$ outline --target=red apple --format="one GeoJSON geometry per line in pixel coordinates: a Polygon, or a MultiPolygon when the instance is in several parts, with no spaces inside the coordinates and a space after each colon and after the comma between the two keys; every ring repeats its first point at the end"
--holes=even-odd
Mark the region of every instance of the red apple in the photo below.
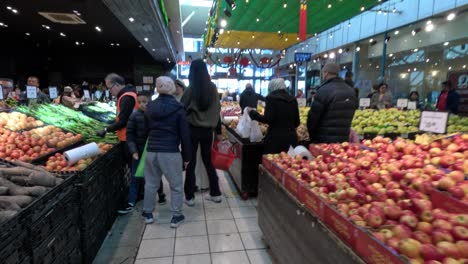
{"type": "Polygon", "coordinates": [[[399,224],[399,225],[394,226],[392,229],[393,234],[395,238],[402,239],[411,237],[411,233],[412,233],[410,228],[404,225],[399,224]]]}
{"type": "Polygon", "coordinates": [[[432,232],[432,238],[434,243],[437,243],[443,241],[453,242],[454,241],[453,237],[448,230],[437,229],[432,232]]]}
{"type": "Polygon", "coordinates": [[[402,213],[402,211],[400,207],[398,206],[392,205],[394,206],[385,206],[384,209],[385,216],[390,219],[397,220],[401,217],[402,213]]]}
{"type": "Polygon", "coordinates": [[[465,195],[465,193],[463,189],[461,187],[457,186],[453,186],[449,188],[448,187],[448,192],[453,196],[458,199],[462,199],[465,195]]]}
{"type": "Polygon", "coordinates": [[[467,241],[459,240],[461,241],[457,241],[456,244],[457,248],[460,253],[460,257],[464,258],[468,258],[468,241],[467,241]]]}
{"type": "Polygon", "coordinates": [[[347,195],[350,199],[354,198],[357,194],[358,193],[357,189],[350,187],[351,188],[347,188],[346,191],[347,195]]]}
{"type": "Polygon", "coordinates": [[[416,231],[412,234],[412,238],[415,239],[424,244],[432,244],[432,239],[430,235],[422,231],[416,231]]]}
{"type": "Polygon", "coordinates": [[[449,220],[450,219],[450,215],[443,209],[437,208],[438,209],[434,209],[433,212],[434,218],[437,219],[449,220]]]}
{"type": "Polygon", "coordinates": [[[355,215],[351,215],[349,218],[350,221],[355,222],[359,221],[363,221],[363,218],[360,216],[356,214],[355,215]]]}
{"type": "Polygon", "coordinates": [[[445,168],[447,168],[454,164],[455,162],[455,158],[453,156],[449,155],[445,155],[443,156],[442,156],[439,162],[439,165],[445,168]]]}
{"type": "Polygon", "coordinates": [[[411,228],[416,228],[418,221],[416,217],[411,215],[405,215],[401,216],[399,221],[400,223],[405,225],[411,228]]]}
{"type": "Polygon", "coordinates": [[[386,238],[385,238],[384,234],[383,234],[379,232],[372,232],[372,233],[376,238],[384,243],[386,242],[386,238]]]}
{"type": "Polygon", "coordinates": [[[414,239],[410,238],[405,238],[399,242],[398,248],[400,253],[410,258],[416,258],[420,257],[420,251],[421,243],[418,241],[414,239]]]}
{"type": "Polygon", "coordinates": [[[464,181],[465,176],[463,172],[459,171],[452,171],[446,175],[451,179],[456,182],[460,182],[464,181]]]}
{"type": "Polygon", "coordinates": [[[384,221],[381,215],[373,213],[367,213],[364,218],[368,226],[373,227],[371,228],[376,228],[382,225],[384,221]]]}
{"type": "Polygon", "coordinates": [[[452,215],[450,218],[450,222],[456,225],[465,226],[463,227],[468,227],[468,214],[455,214],[457,215],[452,215]]]}
{"type": "Polygon", "coordinates": [[[449,221],[441,219],[435,219],[432,224],[434,229],[439,229],[448,230],[448,231],[452,230],[453,226],[452,225],[449,221]]]}
{"type": "Polygon", "coordinates": [[[421,255],[424,260],[433,260],[442,261],[445,256],[440,253],[438,249],[434,245],[430,244],[423,244],[421,247],[420,251],[421,255]]]}
{"type": "Polygon", "coordinates": [[[445,241],[441,241],[436,244],[438,249],[441,254],[447,257],[449,257],[458,258],[460,255],[460,253],[457,246],[454,243],[445,241]]]}
{"type": "Polygon", "coordinates": [[[387,240],[393,237],[393,232],[391,230],[387,229],[382,229],[378,232],[384,235],[385,239],[386,240],[387,240]]]}
{"type": "Polygon", "coordinates": [[[427,211],[431,211],[432,209],[432,202],[428,200],[422,199],[411,199],[412,207],[411,209],[417,214],[419,214],[422,212],[427,211]]]}
{"type": "Polygon", "coordinates": [[[391,238],[386,241],[386,245],[398,252],[398,244],[400,240],[399,238],[393,237],[391,238]]]}
{"type": "Polygon", "coordinates": [[[442,264],[459,264],[461,263],[457,260],[453,258],[447,257],[443,259],[442,264]]]}
{"type": "Polygon", "coordinates": [[[463,226],[455,226],[452,230],[452,234],[455,239],[458,240],[464,240],[468,241],[468,228],[467,228],[463,226]]]}
{"type": "Polygon", "coordinates": [[[428,222],[432,222],[434,218],[432,211],[423,211],[420,215],[420,219],[423,221],[428,222]]]}
{"type": "Polygon", "coordinates": [[[440,179],[437,185],[437,188],[444,190],[447,190],[452,187],[456,185],[456,183],[452,178],[448,177],[443,177],[445,178],[440,179]]]}
{"type": "Polygon", "coordinates": [[[432,225],[430,223],[426,222],[419,222],[417,225],[416,230],[422,231],[428,234],[431,234],[432,232],[432,225]]]}

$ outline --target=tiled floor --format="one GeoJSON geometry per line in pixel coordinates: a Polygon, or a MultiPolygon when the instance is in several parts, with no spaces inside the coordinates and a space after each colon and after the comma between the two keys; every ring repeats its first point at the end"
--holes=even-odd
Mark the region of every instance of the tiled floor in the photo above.
{"type": "MultiPolygon", "coordinates": [[[[218,171],[220,183],[224,198],[222,203],[218,204],[209,201],[205,201],[199,192],[196,196],[195,207],[191,208],[184,205],[184,214],[186,218],[186,222],[176,229],[171,229],[169,225],[171,214],[169,208],[169,204],[156,208],[155,213],[157,220],[154,224],[143,226],[144,230],[141,242],[136,255],[135,264],[228,264],[232,263],[241,264],[256,264],[273,263],[271,256],[262,239],[262,234],[258,225],[256,204],[256,199],[242,200],[238,194],[230,178],[221,171],[218,171]]],[[[137,210],[132,213],[132,218],[138,217],[142,210],[137,210]]],[[[165,190],[169,190],[166,182],[165,190]]]]}

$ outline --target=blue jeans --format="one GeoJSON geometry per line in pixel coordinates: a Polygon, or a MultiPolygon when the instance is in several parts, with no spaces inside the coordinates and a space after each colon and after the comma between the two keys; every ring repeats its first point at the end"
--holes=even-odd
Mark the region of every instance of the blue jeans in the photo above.
{"type": "MultiPolygon", "coordinates": [[[[132,158],[131,163],[131,173],[132,171],[131,177],[128,195],[128,203],[132,203],[134,205],[136,204],[140,190],[140,186],[144,186],[144,178],[139,178],[134,176],[138,167],[139,163],[140,160],[136,160],[132,158]]],[[[157,192],[160,198],[163,193],[163,184],[161,179],[160,184],[160,186],[157,192]]],[[[141,157],[141,154],[138,156],[141,157]]]]}

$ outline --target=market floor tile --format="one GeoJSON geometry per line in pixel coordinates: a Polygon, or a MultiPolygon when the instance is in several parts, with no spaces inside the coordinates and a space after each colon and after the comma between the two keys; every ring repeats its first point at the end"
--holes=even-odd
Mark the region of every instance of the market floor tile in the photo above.
{"type": "Polygon", "coordinates": [[[191,207],[184,205],[183,212],[186,217],[185,222],[177,229],[170,228],[170,220],[172,216],[170,209],[170,190],[167,182],[163,180],[168,201],[166,205],[161,206],[157,204],[154,214],[156,222],[149,225],[145,225],[141,216],[142,208],[142,202],[137,203],[134,211],[127,215],[118,217],[100,250],[94,262],[96,264],[107,264],[111,263],[128,264],[226,264],[234,263],[239,264],[264,264],[274,263],[266,244],[262,238],[262,233],[258,225],[256,198],[242,201],[231,178],[223,172],[218,170],[220,187],[223,192],[223,201],[219,204],[203,199],[209,192],[196,193],[195,206],[191,207]]]}

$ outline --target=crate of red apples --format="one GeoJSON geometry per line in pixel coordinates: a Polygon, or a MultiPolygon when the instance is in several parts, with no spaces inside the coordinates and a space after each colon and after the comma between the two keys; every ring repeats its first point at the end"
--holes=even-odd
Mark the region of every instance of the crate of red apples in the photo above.
{"type": "Polygon", "coordinates": [[[362,145],[345,143],[339,144],[320,144],[320,152],[328,155],[319,155],[312,161],[304,160],[299,157],[289,157],[286,153],[268,155],[267,159],[272,162],[272,168],[276,167],[284,169],[284,186],[309,209],[325,222],[336,234],[346,242],[368,263],[468,263],[468,182],[464,179],[468,171],[468,134],[458,135],[427,144],[416,144],[409,140],[399,138],[394,141],[381,137],[362,141],[362,145]],[[297,185],[292,184],[290,180],[297,180],[297,185]],[[433,193],[444,195],[441,199],[433,193]]]}

